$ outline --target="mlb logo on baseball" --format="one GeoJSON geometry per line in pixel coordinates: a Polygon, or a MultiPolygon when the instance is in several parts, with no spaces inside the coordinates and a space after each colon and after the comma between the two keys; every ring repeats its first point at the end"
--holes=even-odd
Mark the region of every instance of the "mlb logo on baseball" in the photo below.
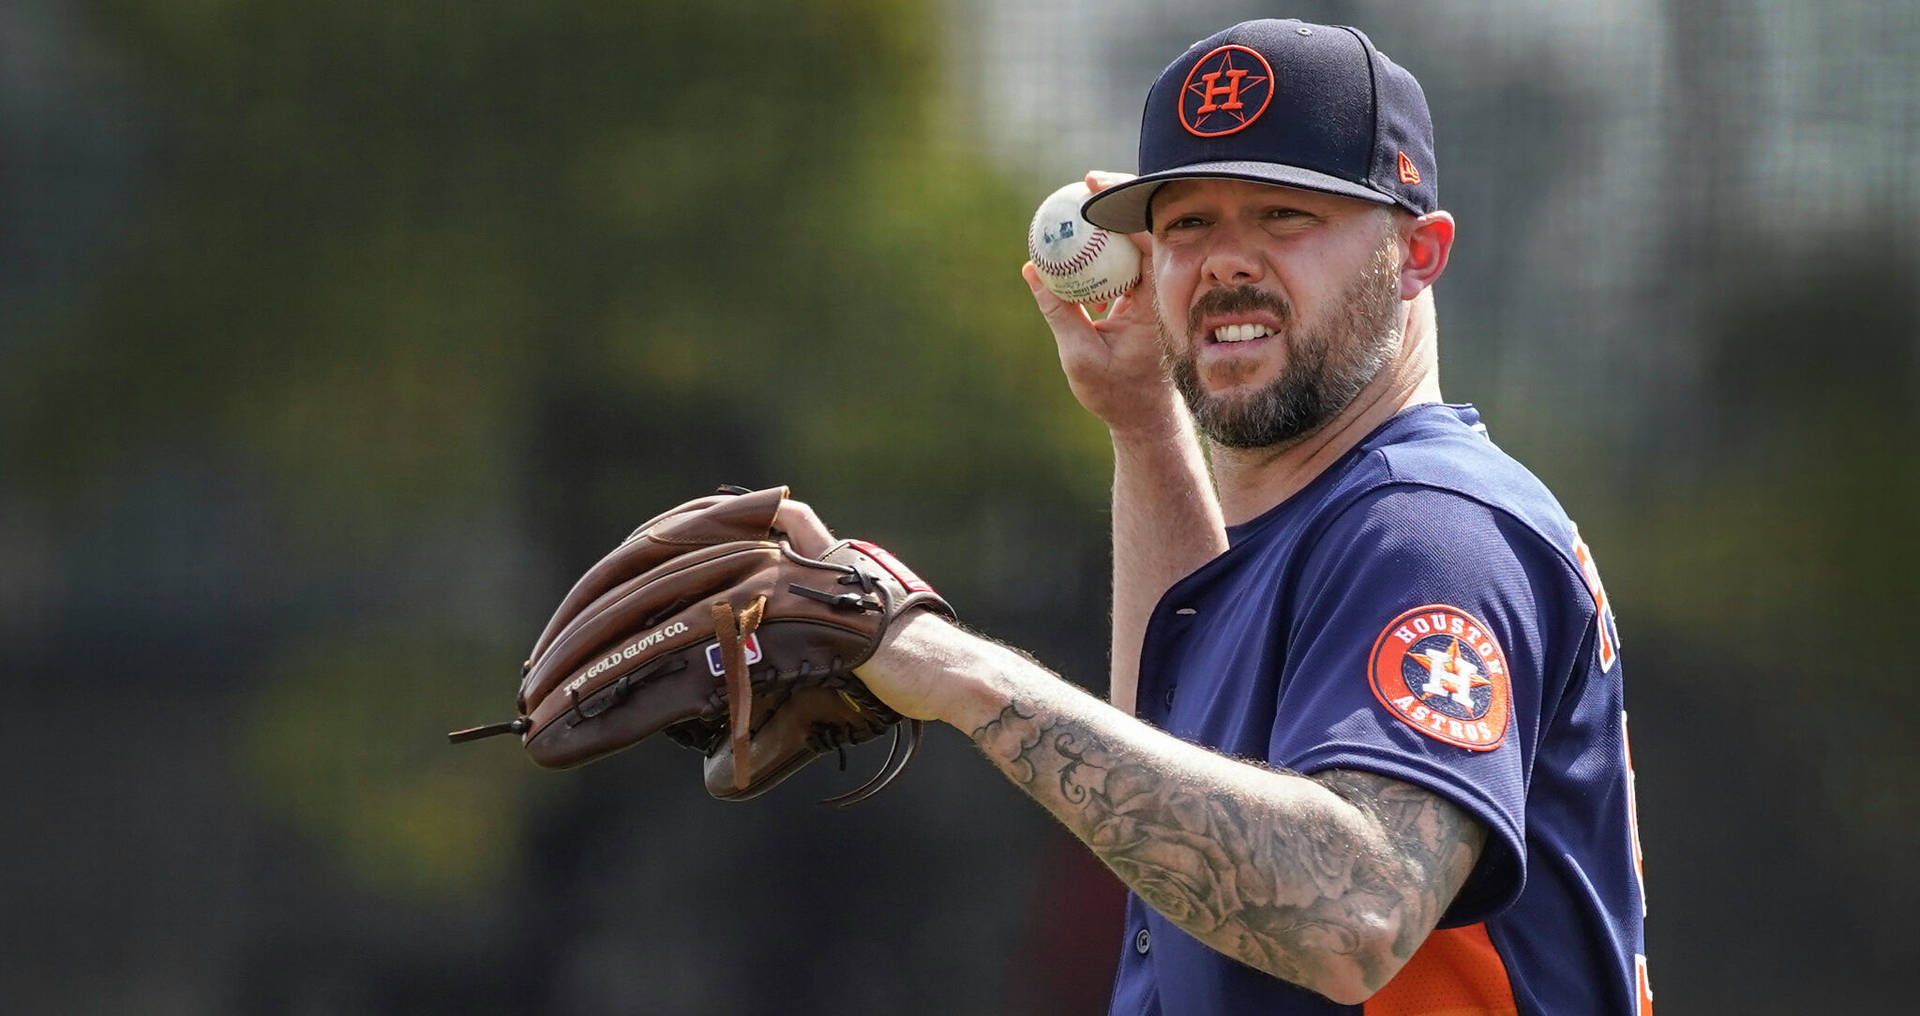
{"type": "Polygon", "coordinates": [[[1140,279],[1140,253],[1129,240],[1093,225],[1082,217],[1080,209],[1091,193],[1085,182],[1074,182],[1055,191],[1040,206],[1029,226],[1028,253],[1043,285],[1063,300],[1076,303],[1107,303],[1129,291],[1140,279]]]}
{"type": "MultiPolygon", "coordinates": [[[[756,634],[748,634],[742,642],[748,666],[759,663],[763,658],[756,634]]],[[[706,652],[711,674],[715,676],[724,675],[725,669],[720,646],[716,643],[707,647],[706,652]]]]}

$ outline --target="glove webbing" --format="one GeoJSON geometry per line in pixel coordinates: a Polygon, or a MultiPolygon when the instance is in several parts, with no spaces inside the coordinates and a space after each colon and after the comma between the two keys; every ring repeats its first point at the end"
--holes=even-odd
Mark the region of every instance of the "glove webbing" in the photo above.
{"type": "Polygon", "coordinates": [[[751,687],[744,640],[760,626],[767,598],[761,595],[737,614],[731,604],[723,600],[712,605],[711,616],[719,643],[728,692],[732,749],[736,789],[744,791],[751,783],[751,687]]]}

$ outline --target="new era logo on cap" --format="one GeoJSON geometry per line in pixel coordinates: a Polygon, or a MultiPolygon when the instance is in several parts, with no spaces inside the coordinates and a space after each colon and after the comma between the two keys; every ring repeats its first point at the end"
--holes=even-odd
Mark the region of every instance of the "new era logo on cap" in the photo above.
{"type": "Polygon", "coordinates": [[[1169,180],[1198,177],[1235,179],[1328,192],[1423,213],[1439,208],[1431,122],[1424,94],[1411,74],[1388,59],[1359,30],[1271,19],[1244,22],[1197,43],[1164,70],[1148,94],[1140,132],[1139,178],[1093,195],[1083,207],[1083,215],[1098,226],[1122,232],[1145,231],[1152,192],[1169,180]]]}
{"type": "Polygon", "coordinates": [[[1416,166],[1405,153],[1401,151],[1398,155],[1398,171],[1401,182],[1406,184],[1415,185],[1421,183],[1421,176],[1416,166]]]}

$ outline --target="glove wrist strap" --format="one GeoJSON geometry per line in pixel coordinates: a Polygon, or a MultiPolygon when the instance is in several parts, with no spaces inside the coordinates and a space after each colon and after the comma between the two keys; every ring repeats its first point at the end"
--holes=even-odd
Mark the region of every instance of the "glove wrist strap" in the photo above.
{"type": "Polygon", "coordinates": [[[731,604],[723,600],[712,605],[711,616],[718,641],[725,674],[730,714],[730,734],[735,768],[734,777],[736,790],[745,790],[751,784],[751,683],[743,640],[759,627],[766,603],[765,597],[759,597],[736,615],[731,604]]]}

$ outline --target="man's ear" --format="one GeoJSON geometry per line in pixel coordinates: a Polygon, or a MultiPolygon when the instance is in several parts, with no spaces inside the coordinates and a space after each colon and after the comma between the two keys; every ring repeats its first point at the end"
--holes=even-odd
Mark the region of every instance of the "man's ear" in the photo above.
{"type": "Polygon", "coordinates": [[[1454,218],[1443,209],[1410,218],[1402,227],[1402,241],[1408,250],[1400,268],[1399,295],[1401,300],[1410,300],[1434,284],[1445,269],[1455,235],[1454,218]]]}

